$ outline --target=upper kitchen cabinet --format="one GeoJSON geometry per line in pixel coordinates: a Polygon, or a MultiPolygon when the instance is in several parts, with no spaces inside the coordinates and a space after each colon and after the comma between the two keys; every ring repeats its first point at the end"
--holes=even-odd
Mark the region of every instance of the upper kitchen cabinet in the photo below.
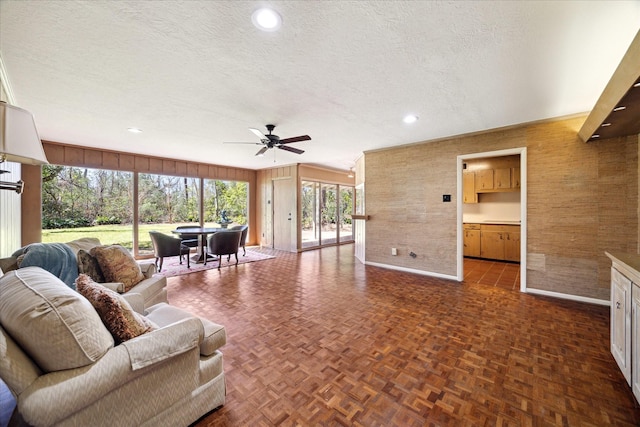
{"type": "Polygon", "coordinates": [[[475,189],[475,173],[466,171],[463,174],[463,203],[478,203],[478,195],[475,189]]]}
{"type": "Polygon", "coordinates": [[[463,177],[463,195],[464,203],[478,203],[478,194],[487,193],[520,191],[520,155],[513,155],[511,156],[505,156],[480,159],[471,159],[466,162],[466,168],[463,177]],[[470,196],[472,187],[476,193],[474,197],[470,196]]]}

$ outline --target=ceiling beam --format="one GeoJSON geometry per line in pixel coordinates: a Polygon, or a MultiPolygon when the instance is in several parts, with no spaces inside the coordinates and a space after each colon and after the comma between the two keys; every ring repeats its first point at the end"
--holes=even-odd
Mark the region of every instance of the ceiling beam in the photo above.
{"type": "Polygon", "coordinates": [[[638,80],[640,76],[640,30],[636,35],[630,46],[606,87],[577,135],[585,142],[589,141],[594,134],[597,134],[600,127],[619,104],[622,99],[638,80]]]}

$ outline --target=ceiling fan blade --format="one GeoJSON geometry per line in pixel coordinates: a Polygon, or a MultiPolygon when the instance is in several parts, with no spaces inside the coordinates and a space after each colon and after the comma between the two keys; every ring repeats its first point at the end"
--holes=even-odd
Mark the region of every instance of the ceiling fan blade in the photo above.
{"type": "Polygon", "coordinates": [[[302,150],[295,148],[287,146],[277,145],[278,148],[283,150],[298,154],[300,154],[304,153],[304,150],[302,150]]]}
{"type": "Polygon", "coordinates": [[[266,146],[262,148],[257,152],[255,156],[262,156],[268,149],[268,147],[266,146]]]}
{"type": "Polygon", "coordinates": [[[288,138],[278,140],[280,144],[286,144],[303,141],[311,140],[311,138],[307,135],[302,135],[300,136],[288,138]]]}
{"type": "Polygon", "coordinates": [[[227,144],[243,144],[258,145],[262,145],[262,142],[233,142],[225,141],[222,143],[227,144]]]}
{"type": "Polygon", "coordinates": [[[268,138],[259,130],[255,128],[250,128],[248,129],[252,132],[262,140],[267,140],[268,142],[268,138]]]}

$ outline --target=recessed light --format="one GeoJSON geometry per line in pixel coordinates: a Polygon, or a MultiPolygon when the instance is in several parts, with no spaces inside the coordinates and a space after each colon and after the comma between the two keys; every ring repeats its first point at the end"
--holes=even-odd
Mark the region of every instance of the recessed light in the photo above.
{"type": "Polygon", "coordinates": [[[619,106],[613,109],[614,112],[625,110],[627,108],[624,106],[619,106]]]}
{"type": "Polygon", "coordinates": [[[142,133],[142,130],[138,128],[133,127],[129,127],[127,130],[132,133],[142,133]]]}
{"type": "Polygon", "coordinates": [[[253,12],[252,17],[252,21],[255,26],[259,29],[265,31],[271,32],[276,31],[281,27],[282,22],[282,18],[277,12],[272,9],[266,8],[260,8],[253,12]]]}
{"type": "Polygon", "coordinates": [[[634,84],[633,87],[636,88],[640,87],[640,82],[638,82],[634,84]]]}
{"type": "Polygon", "coordinates": [[[406,115],[403,119],[403,122],[407,124],[415,123],[418,119],[418,116],[413,114],[408,114],[410,115],[406,115]]]}
{"type": "Polygon", "coordinates": [[[606,122],[608,123],[604,123],[600,126],[602,127],[606,127],[611,126],[611,123],[610,123],[606,122]]]}
{"type": "Polygon", "coordinates": [[[595,134],[591,136],[592,139],[599,138],[600,136],[599,134],[595,134]]]}

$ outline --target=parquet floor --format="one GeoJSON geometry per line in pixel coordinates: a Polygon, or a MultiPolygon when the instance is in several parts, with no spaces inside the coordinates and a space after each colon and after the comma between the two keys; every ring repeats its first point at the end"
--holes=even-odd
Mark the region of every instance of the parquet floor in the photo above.
{"type": "Polygon", "coordinates": [[[295,254],[276,252],[275,259],[169,278],[169,302],[225,325],[229,340],[223,349],[227,386],[226,405],[202,418],[196,426],[606,426],[639,426],[640,410],[609,352],[609,311],[605,307],[522,294],[501,287],[468,282],[460,283],[362,265],[354,259],[352,244],[295,254]]]}

